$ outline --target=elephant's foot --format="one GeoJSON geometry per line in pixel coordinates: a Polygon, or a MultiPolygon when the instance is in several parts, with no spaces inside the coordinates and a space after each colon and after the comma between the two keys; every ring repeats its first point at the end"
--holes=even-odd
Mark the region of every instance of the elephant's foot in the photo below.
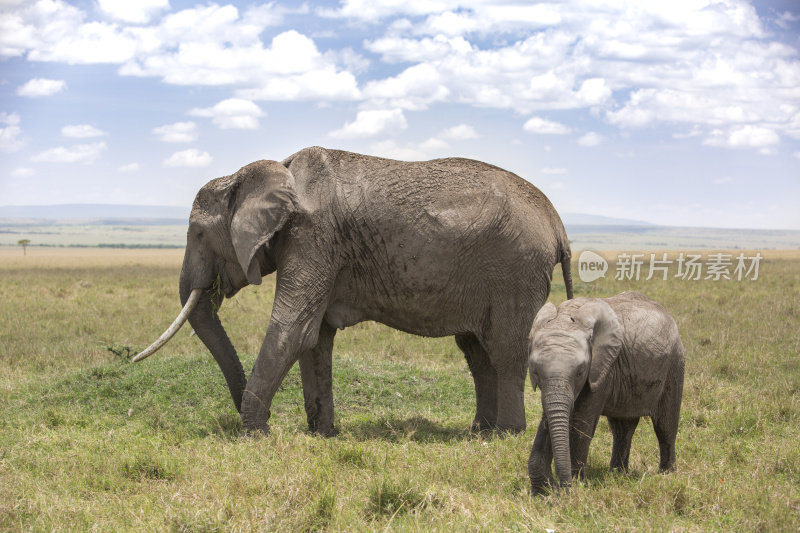
{"type": "Polygon", "coordinates": [[[661,464],[659,468],[659,472],[662,473],[667,473],[672,472],[676,470],[676,465],[674,459],[672,462],[665,465],[666,464],[661,464]]]}
{"type": "Polygon", "coordinates": [[[309,424],[308,431],[312,434],[327,438],[336,437],[339,433],[339,429],[332,425],[328,425],[324,427],[320,425],[316,424],[309,424]]]}
{"type": "Polygon", "coordinates": [[[476,415],[470,427],[470,433],[483,434],[493,431],[496,427],[496,424],[484,417],[476,415]]]}
{"type": "Polygon", "coordinates": [[[529,460],[528,469],[529,477],[531,484],[531,492],[533,496],[547,494],[551,493],[557,489],[558,485],[552,474],[550,463],[547,459],[536,453],[532,453],[529,460]]]}
{"type": "Polygon", "coordinates": [[[579,462],[581,463],[576,463],[571,466],[572,477],[584,481],[586,480],[586,467],[585,463],[579,462]]]}
{"type": "Polygon", "coordinates": [[[267,436],[269,433],[269,424],[265,423],[261,425],[256,427],[244,425],[241,434],[242,437],[246,437],[251,438],[267,436]]]}
{"type": "Polygon", "coordinates": [[[557,490],[557,485],[553,484],[548,481],[535,480],[531,479],[531,494],[534,496],[543,496],[551,494],[557,490]]]}
{"type": "Polygon", "coordinates": [[[523,422],[523,424],[497,424],[495,428],[498,435],[502,436],[520,434],[525,432],[526,426],[523,422]]]}
{"type": "Polygon", "coordinates": [[[271,416],[270,405],[273,394],[268,385],[274,385],[254,375],[252,375],[248,381],[247,386],[243,394],[241,414],[244,435],[266,435],[270,432],[268,422],[271,416]]]}

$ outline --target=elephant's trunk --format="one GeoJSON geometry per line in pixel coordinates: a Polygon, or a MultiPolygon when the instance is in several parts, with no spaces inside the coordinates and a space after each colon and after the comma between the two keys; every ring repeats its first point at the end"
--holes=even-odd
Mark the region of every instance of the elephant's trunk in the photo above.
{"type": "MultiPolygon", "coordinates": [[[[221,294],[212,294],[207,290],[200,289],[201,296],[194,310],[188,318],[195,332],[209,350],[222,371],[237,411],[241,412],[242,395],[246,384],[245,375],[237,353],[220,321],[216,310],[221,302],[221,294]]],[[[180,285],[181,302],[187,301],[198,289],[191,289],[191,280],[182,271],[180,285]]]]}
{"type": "Polygon", "coordinates": [[[543,388],[542,400],[543,410],[546,416],[549,430],[556,475],[561,486],[570,486],[572,477],[569,441],[570,422],[573,403],[571,391],[562,389],[569,389],[568,385],[563,384],[558,386],[553,391],[548,388],[543,388]]]}

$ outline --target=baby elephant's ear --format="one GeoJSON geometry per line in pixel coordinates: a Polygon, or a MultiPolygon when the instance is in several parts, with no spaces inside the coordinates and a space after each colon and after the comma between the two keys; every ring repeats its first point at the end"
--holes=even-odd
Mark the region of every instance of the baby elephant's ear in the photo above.
{"type": "Polygon", "coordinates": [[[583,305],[575,315],[577,321],[592,331],[590,342],[591,350],[591,360],[588,380],[590,387],[593,391],[602,383],[619,354],[622,346],[622,326],[616,314],[607,302],[600,300],[593,300],[583,305]]]}
{"type": "Polygon", "coordinates": [[[529,370],[530,378],[534,392],[537,388],[538,384],[533,366],[530,362],[533,354],[533,341],[534,335],[538,328],[555,318],[557,314],[557,310],[553,303],[548,302],[542,307],[540,309],[535,318],[529,335],[528,344],[529,370]]]}
{"type": "Polygon", "coordinates": [[[547,302],[544,306],[541,307],[537,314],[535,318],[531,329],[531,333],[540,327],[544,324],[550,321],[555,318],[557,314],[557,310],[555,306],[551,302],[547,302]]]}
{"type": "Polygon", "coordinates": [[[272,161],[258,161],[240,169],[235,176],[237,180],[229,199],[229,206],[232,212],[230,228],[231,240],[238,260],[250,284],[261,284],[260,268],[254,258],[259,249],[267,243],[286,224],[296,207],[296,199],[294,177],[282,164],[272,161]]]}

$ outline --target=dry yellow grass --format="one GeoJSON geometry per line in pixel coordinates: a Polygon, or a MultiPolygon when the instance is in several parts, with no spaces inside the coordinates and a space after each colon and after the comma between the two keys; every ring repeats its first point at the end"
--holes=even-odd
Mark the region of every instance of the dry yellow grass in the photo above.
{"type": "Polygon", "coordinates": [[[18,268],[22,267],[37,268],[45,267],[56,268],[93,267],[97,268],[130,265],[155,266],[180,266],[183,256],[183,249],[136,249],[90,248],[28,247],[25,255],[20,247],[0,247],[0,268],[18,268]]]}

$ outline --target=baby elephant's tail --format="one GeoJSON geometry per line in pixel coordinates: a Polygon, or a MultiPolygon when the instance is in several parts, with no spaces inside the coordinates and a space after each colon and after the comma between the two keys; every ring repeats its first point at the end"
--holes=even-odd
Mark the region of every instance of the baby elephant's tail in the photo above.
{"type": "Polygon", "coordinates": [[[561,246],[561,256],[560,260],[565,287],[566,289],[567,299],[573,299],[573,291],[571,271],[571,253],[569,243],[561,246]]]}

